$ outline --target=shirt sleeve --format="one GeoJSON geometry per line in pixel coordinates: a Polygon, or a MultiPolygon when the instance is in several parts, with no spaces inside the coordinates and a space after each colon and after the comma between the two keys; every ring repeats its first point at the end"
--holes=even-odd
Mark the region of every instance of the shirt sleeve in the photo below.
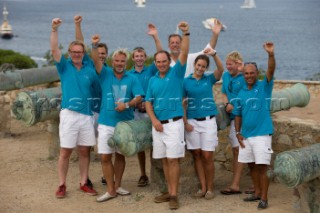
{"type": "Polygon", "coordinates": [[[61,55],[60,62],[58,62],[54,61],[54,63],[57,69],[58,73],[62,73],[66,70],[63,68],[65,68],[67,61],[63,55],[61,55]]]}
{"type": "Polygon", "coordinates": [[[145,94],[143,90],[142,86],[138,79],[134,76],[131,76],[133,79],[132,92],[134,97],[139,96],[145,96],[145,94]]]}
{"type": "Polygon", "coordinates": [[[188,65],[184,64],[186,65],[181,65],[180,61],[178,60],[174,67],[172,68],[175,73],[175,74],[179,79],[183,79],[185,77],[186,67],[188,65]]]}
{"type": "Polygon", "coordinates": [[[153,99],[152,84],[152,77],[149,81],[149,83],[146,95],[145,100],[146,101],[153,103],[153,99]]]}

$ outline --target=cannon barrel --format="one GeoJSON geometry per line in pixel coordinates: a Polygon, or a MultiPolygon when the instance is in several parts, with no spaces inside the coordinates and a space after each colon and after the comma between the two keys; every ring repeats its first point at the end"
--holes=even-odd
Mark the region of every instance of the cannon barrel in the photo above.
{"type": "Polygon", "coordinates": [[[7,91],[19,89],[31,86],[33,86],[41,84],[54,82],[59,80],[58,72],[54,66],[50,66],[52,67],[37,68],[31,69],[27,69],[11,71],[1,72],[0,75],[0,91],[7,91]]]}
{"type": "Polygon", "coordinates": [[[298,83],[294,85],[294,86],[277,91],[273,91],[272,96],[271,107],[271,111],[272,113],[283,110],[288,110],[292,107],[303,107],[307,106],[310,100],[310,94],[307,88],[304,84],[300,83],[298,83]]]}
{"type": "Polygon", "coordinates": [[[315,144],[310,146],[302,148],[295,150],[286,151],[278,154],[274,162],[274,170],[268,176],[275,176],[279,181],[281,183],[291,188],[293,188],[303,183],[305,183],[318,177],[320,177],[320,144],[315,144]]]}
{"type": "Polygon", "coordinates": [[[30,126],[35,124],[35,123],[52,119],[58,119],[59,115],[61,100],[61,89],[57,87],[55,88],[46,89],[38,91],[28,91],[20,92],[17,96],[11,108],[14,115],[17,120],[21,120],[26,126],[30,126]]]}

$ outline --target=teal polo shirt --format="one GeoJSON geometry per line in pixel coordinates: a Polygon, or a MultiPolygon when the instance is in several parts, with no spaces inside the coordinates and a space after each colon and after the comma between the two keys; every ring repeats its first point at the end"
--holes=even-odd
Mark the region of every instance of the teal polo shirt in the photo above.
{"type": "Polygon", "coordinates": [[[61,56],[60,62],[54,62],[58,71],[61,83],[62,97],[61,109],[68,109],[82,114],[89,115],[93,115],[92,111],[93,91],[96,85],[96,76],[95,71],[92,67],[87,61],[82,61],[83,65],[79,71],[72,63],[71,58],[65,59],[65,57],[61,56]]]}
{"type": "Polygon", "coordinates": [[[104,66],[101,71],[99,77],[102,88],[102,102],[101,109],[98,121],[98,123],[103,125],[115,127],[118,122],[121,121],[132,120],[134,117],[133,108],[129,108],[124,111],[120,112],[115,110],[116,106],[116,102],[129,102],[134,98],[138,96],[144,96],[145,94],[143,90],[141,85],[136,77],[129,75],[125,72],[122,78],[118,79],[114,74],[112,68],[104,66]]]}
{"type": "MultiPolygon", "coordinates": [[[[221,92],[225,94],[227,96],[228,102],[232,104],[233,106],[233,100],[238,97],[237,96],[239,92],[246,84],[245,80],[242,73],[240,73],[233,77],[227,70],[223,73],[222,78],[222,83],[221,92]]],[[[234,119],[235,115],[231,113],[230,115],[230,119],[234,119]]]]}
{"type": "Polygon", "coordinates": [[[194,75],[191,74],[183,80],[183,97],[188,98],[187,117],[188,119],[205,117],[218,114],[218,113],[214,99],[214,96],[212,92],[212,87],[217,81],[213,74],[204,75],[198,80],[192,76],[194,75]]]}
{"type": "Polygon", "coordinates": [[[158,120],[165,120],[173,118],[179,116],[183,116],[184,113],[182,105],[182,99],[183,81],[186,70],[186,64],[182,66],[179,60],[178,60],[175,66],[169,68],[169,70],[163,78],[161,78],[158,71],[155,76],[150,79],[146,97],[146,101],[151,102],[153,105],[154,112],[158,120]]]}
{"type": "Polygon", "coordinates": [[[136,71],[134,67],[132,70],[128,71],[128,74],[137,77],[142,86],[143,89],[145,93],[147,92],[149,81],[151,78],[152,77],[156,74],[157,70],[156,66],[155,66],[154,62],[149,66],[148,67],[144,66],[144,67],[141,71],[141,72],[136,71]]]}
{"type": "Polygon", "coordinates": [[[271,98],[273,86],[273,79],[268,83],[266,75],[262,81],[257,81],[250,91],[246,85],[240,90],[232,112],[235,116],[242,116],[241,133],[245,138],[266,135],[273,134],[273,125],[270,113],[270,108],[271,98]]]}
{"type": "MultiPolygon", "coordinates": [[[[98,75],[96,72],[95,68],[94,63],[90,57],[89,57],[87,53],[86,52],[83,58],[83,61],[85,61],[93,68],[95,75],[95,81],[94,86],[92,90],[93,101],[91,102],[92,104],[92,108],[93,112],[100,113],[101,102],[102,98],[102,90],[99,79],[98,75]]],[[[108,66],[105,62],[104,65],[104,66],[108,66]]]]}

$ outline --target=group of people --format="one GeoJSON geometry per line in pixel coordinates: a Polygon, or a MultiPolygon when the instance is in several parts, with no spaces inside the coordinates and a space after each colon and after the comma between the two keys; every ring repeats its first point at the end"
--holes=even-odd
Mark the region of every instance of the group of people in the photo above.
{"type": "MultiPolygon", "coordinates": [[[[168,40],[169,52],[163,50],[156,27],[152,24],[148,24],[148,34],[154,39],[156,50],[153,63],[148,67],[144,64],[147,56],[143,47],[135,47],[131,54],[125,49],[118,49],[113,52],[111,66],[105,64],[108,53],[107,45],[100,42],[100,35],[93,35],[91,39],[92,45],[91,59],[86,52],[81,26],[82,17],[77,14],[74,18],[76,39],[69,44],[68,52],[70,57],[66,59],[61,53],[58,43],[58,29],[62,22],[60,18],[53,19],[50,41],[53,58],[61,80],[62,98],[59,129],[60,143],[60,152],[58,163],[59,186],[56,192],[56,198],[63,198],[66,194],[66,181],[70,156],[74,148],[78,148],[80,175],[80,190],[90,195],[97,195],[88,176],[91,147],[97,143],[98,151],[100,155],[103,175],[102,182],[107,185],[107,192],[97,198],[97,202],[107,201],[120,195],[127,195],[131,193],[120,185],[125,168],[125,158],[116,147],[110,147],[106,141],[113,136],[115,127],[119,122],[128,120],[150,118],[152,125],[152,135],[153,139],[152,158],[161,160],[168,190],[154,199],[155,203],[169,202],[169,209],[179,209],[178,191],[180,172],[179,160],[185,156],[185,149],[190,150],[194,158],[195,168],[201,188],[192,194],[194,198],[214,199],[214,152],[218,142],[216,116],[218,112],[212,90],[213,85],[222,78],[222,92],[226,110],[232,119],[229,136],[233,151],[233,163],[234,171],[233,180],[230,186],[220,192],[225,195],[241,194],[239,185],[243,164],[247,163],[250,168],[254,190],[252,195],[244,199],[244,201],[259,201],[258,208],[265,209],[268,205],[268,180],[266,173],[272,155],[271,140],[273,128],[268,105],[270,101],[273,84],[273,76],[275,69],[274,47],[272,42],[266,42],[263,47],[268,54],[268,69],[263,80],[258,80],[259,71],[255,63],[244,63],[240,53],[234,51],[226,56],[226,72],[215,48],[222,26],[218,19],[212,29],[212,36],[207,46],[201,52],[189,54],[189,24],[183,20],[177,25],[182,34],[170,34],[168,40]],[[211,74],[204,74],[209,67],[210,57],[214,59],[216,70],[211,74]],[[125,69],[130,55],[134,63],[133,69],[128,71],[125,69]],[[112,158],[113,153],[115,158],[113,163],[112,158]]],[[[145,166],[146,155],[141,151],[138,155],[141,175],[137,186],[146,186],[149,182],[145,166]]]]}

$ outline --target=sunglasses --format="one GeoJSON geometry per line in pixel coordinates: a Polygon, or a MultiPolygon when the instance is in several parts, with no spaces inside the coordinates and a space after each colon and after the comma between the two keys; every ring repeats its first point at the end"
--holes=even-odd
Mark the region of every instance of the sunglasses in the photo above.
{"type": "Polygon", "coordinates": [[[258,70],[257,63],[255,62],[245,62],[244,64],[245,66],[251,64],[255,66],[256,70],[258,70]]]}

